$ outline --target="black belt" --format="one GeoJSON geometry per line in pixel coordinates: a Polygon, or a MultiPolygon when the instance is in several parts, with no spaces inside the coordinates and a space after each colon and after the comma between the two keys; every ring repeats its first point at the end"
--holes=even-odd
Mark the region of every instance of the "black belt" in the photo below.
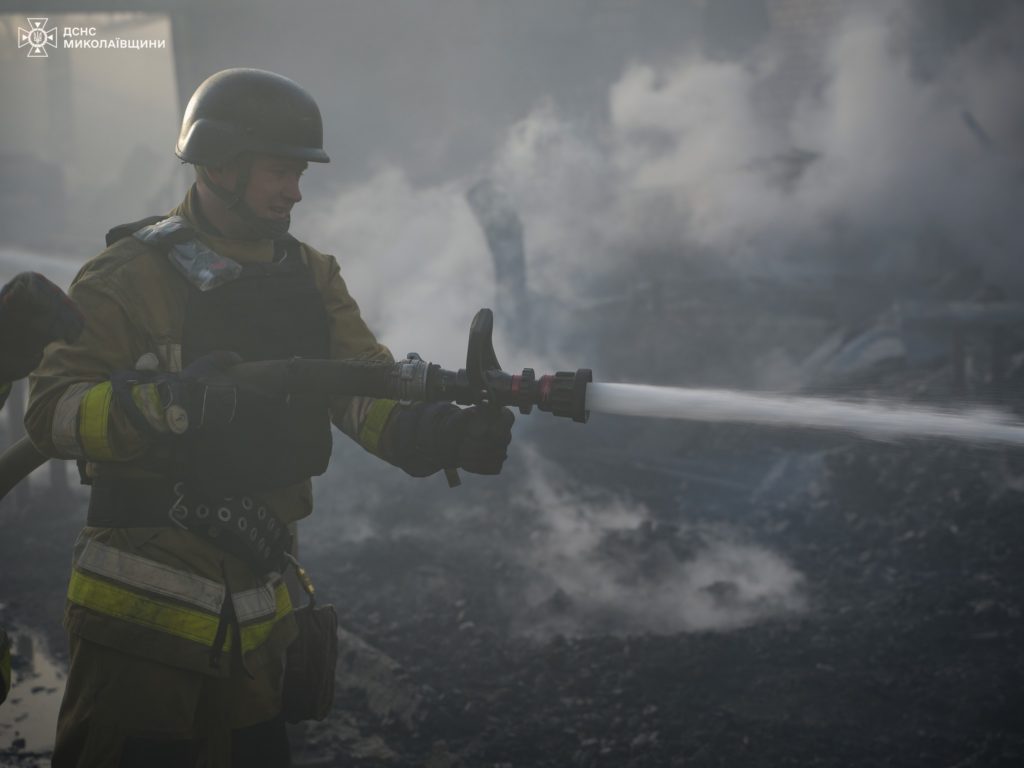
{"type": "Polygon", "coordinates": [[[180,494],[175,493],[173,481],[148,478],[98,478],[93,481],[87,515],[87,525],[99,527],[154,527],[174,525],[170,512],[180,494]]]}
{"type": "Polygon", "coordinates": [[[116,528],[149,527],[179,527],[208,540],[219,548],[240,558],[258,572],[283,571],[287,554],[292,549],[292,537],[287,528],[259,498],[248,496],[220,497],[187,493],[183,483],[157,479],[125,478],[97,478],[93,484],[87,516],[88,526],[116,528]]]}

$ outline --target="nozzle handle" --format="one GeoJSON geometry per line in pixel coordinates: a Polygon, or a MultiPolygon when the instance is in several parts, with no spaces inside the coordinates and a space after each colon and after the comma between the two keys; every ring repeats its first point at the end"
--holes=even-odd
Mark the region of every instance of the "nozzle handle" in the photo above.
{"type": "MultiPolygon", "coordinates": [[[[481,308],[471,322],[467,352],[467,363],[466,370],[470,379],[470,383],[480,391],[489,390],[487,371],[501,371],[501,366],[497,359],[493,346],[492,336],[493,328],[493,312],[488,308],[481,308]]],[[[488,391],[488,395],[493,399],[494,392],[488,391]]]]}
{"type": "MultiPolygon", "coordinates": [[[[501,407],[497,401],[493,390],[489,384],[488,371],[500,371],[500,366],[493,348],[492,336],[493,328],[493,314],[490,309],[482,308],[474,317],[471,324],[467,352],[467,363],[466,370],[471,387],[478,395],[486,392],[488,407],[495,408],[501,407]]],[[[461,485],[461,479],[456,468],[445,468],[444,473],[450,489],[461,485]]]]}

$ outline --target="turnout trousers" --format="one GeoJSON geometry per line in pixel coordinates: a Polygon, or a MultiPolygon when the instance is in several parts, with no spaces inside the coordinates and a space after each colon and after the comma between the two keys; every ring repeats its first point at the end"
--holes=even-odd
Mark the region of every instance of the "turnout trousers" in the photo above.
{"type": "Polygon", "coordinates": [[[220,678],[169,666],[94,643],[71,633],[69,639],[71,662],[66,691],[59,714],[52,768],[196,768],[232,768],[257,765],[272,768],[284,768],[290,764],[288,740],[280,710],[280,681],[283,674],[283,659],[249,675],[241,668],[233,668],[230,677],[220,678]]]}

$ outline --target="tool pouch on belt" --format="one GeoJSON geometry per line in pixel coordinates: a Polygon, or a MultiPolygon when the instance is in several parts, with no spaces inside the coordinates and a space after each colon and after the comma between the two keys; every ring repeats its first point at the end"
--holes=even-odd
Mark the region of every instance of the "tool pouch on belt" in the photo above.
{"type": "Polygon", "coordinates": [[[283,571],[286,564],[286,553],[291,549],[292,537],[287,528],[258,497],[243,495],[213,499],[191,496],[182,482],[174,485],[175,500],[169,511],[170,520],[177,525],[210,540],[219,548],[239,558],[258,573],[264,574],[270,571],[283,571]]]}
{"type": "Polygon", "coordinates": [[[293,612],[298,629],[298,635],[288,648],[287,652],[283,691],[283,714],[287,722],[296,723],[306,720],[322,720],[329,712],[333,704],[337,655],[337,616],[333,605],[316,606],[313,586],[305,571],[294,559],[288,556],[294,565],[301,584],[309,596],[309,603],[293,612]]]}

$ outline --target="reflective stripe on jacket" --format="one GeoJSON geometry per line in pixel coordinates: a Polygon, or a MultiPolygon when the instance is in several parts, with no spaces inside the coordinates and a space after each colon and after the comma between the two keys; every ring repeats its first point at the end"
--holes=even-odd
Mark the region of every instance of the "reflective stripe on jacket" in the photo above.
{"type": "MultiPolygon", "coordinates": [[[[215,640],[226,593],[225,587],[218,582],[91,540],[86,542],[74,565],[68,591],[68,601],[115,618],[153,628],[211,648],[215,640]]],[[[291,601],[281,576],[275,573],[270,575],[263,586],[230,594],[234,611],[240,626],[243,654],[251,651],[266,640],[274,624],[291,611],[291,601]]],[[[230,649],[234,638],[229,633],[223,648],[230,649]]]]}
{"type": "MultiPolygon", "coordinates": [[[[68,628],[91,640],[207,674],[226,675],[230,664],[218,669],[212,662],[219,648],[225,655],[235,647],[234,631],[227,630],[222,643],[217,633],[224,618],[225,599],[230,599],[239,630],[243,658],[258,665],[282,652],[295,634],[291,600],[281,574],[273,573],[256,582],[247,568],[229,555],[219,555],[225,573],[232,572],[236,577],[226,579],[232,587],[230,593],[221,581],[140,553],[162,554],[168,544],[175,549],[177,535],[193,535],[170,529],[117,529],[85,528],[76,544],[67,596],[66,621],[68,628]]],[[[198,549],[212,546],[196,539],[198,549]]]]}

